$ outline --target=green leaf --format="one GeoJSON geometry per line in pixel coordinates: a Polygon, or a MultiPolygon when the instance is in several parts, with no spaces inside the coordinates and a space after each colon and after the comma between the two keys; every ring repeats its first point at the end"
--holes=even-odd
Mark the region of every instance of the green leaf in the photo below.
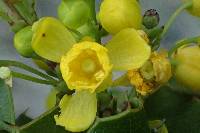
{"type": "Polygon", "coordinates": [[[200,103],[199,101],[195,101],[191,96],[186,95],[172,91],[169,87],[165,86],[146,99],[144,106],[149,118],[149,119],[153,120],[154,119],[165,119],[167,128],[170,133],[199,133],[200,129],[200,122],[199,124],[200,118],[200,103]]]}
{"type": "Polygon", "coordinates": [[[169,87],[165,86],[163,87],[162,87],[156,92],[152,95],[148,97],[145,101],[144,105],[145,109],[147,112],[148,117],[153,120],[158,119],[163,119],[169,116],[171,116],[175,115],[176,112],[175,111],[177,110],[183,105],[191,99],[191,97],[183,94],[177,93],[171,90],[169,87]]]}
{"type": "Polygon", "coordinates": [[[21,127],[20,128],[20,133],[70,133],[67,131],[63,128],[59,126],[56,126],[55,120],[54,119],[54,115],[58,113],[59,112],[58,107],[56,107],[52,109],[45,113],[39,117],[35,119],[29,123],[21,127]]]}
{"type": "Polygon", "coordinates": [[[89,129],[87,133],[149,133],[150,131],[144,110],[132,109],[125,111],[117,115],[112,116],[104,118],[97,118],[93,126],[89,129]]]}
{"type": "Polygon", "coordinates": [[[13,101],[11,89],[8,85],[6,85],[5,81],[2,79],[0,79],[0,121],[1,121],[14,125],[15,123],[15,114],[14,110],[13,101]]]}

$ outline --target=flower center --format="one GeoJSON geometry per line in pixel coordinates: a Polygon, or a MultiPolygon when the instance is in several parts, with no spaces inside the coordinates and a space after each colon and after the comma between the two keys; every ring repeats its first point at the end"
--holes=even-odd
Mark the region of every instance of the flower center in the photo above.
{"type": "Polygon", "coordinates": [[[82,70],[86,73],[91,73],[95,72],[96,68],[96,64],[95,61],[91,60],[93,59],[88,58],[84,60],[83,61],[81,64],[81,66],[82,70]]]}

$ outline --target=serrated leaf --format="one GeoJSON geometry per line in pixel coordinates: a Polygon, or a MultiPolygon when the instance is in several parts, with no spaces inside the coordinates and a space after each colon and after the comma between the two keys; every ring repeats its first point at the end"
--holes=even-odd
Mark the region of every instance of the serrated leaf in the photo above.
{"type": "Polygon", "coordinates": [[[13,101],[11,89],[8,85],[6,85],[5,81],[2,79],[0,79],[0,121],[6,122],[13,125],[15,124],[15,114],[14,110],[13,101]]]}
{"type": "Polygon", "coordinates": [[[20,128],[20,133],[70,133],[67,131],[63,128],[59,126],[56,126],[55,120],[54,119],[54,115],[58,113],[59,112],[58,107],[56,107],[52,109],[45,113],[39,117],[35,119],[29,123],[25,125],[20,128]]]}
{"type": "Polygon", "coordinates": [[[104,118],[97,118],[93,126],[89,129],[87,133],[149,133],[150,131],[144,110],[140,110],[136,109],[134,110],[130,109],[130,110],[125,111],[117,115],[112,116],[104,118]]]}

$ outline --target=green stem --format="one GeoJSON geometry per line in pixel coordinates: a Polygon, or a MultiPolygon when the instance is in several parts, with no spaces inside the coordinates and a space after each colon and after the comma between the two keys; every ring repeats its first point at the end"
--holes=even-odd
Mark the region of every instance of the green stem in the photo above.
{"type": "Polygon", "coordinates": [[[7,67],[12,66],[17,67],[23,69],[27,71],[35,74],[41,77],[49,80],[56,81],[56,80],[48,75],[45,74],[39,71],[38,70],[31,67],[22,63],[16,61],[4,60],[0,60],[0,66],[9,66],[7,67]]]}
{"type": "Polygon", "coordinates": [[[165,35],[169,29],[176,18],[182,11],[192,6],[193,4],[193,2],[191,1],[189,1],[185,3],[178,8],[172,15],[169,19],[167,23],[165,24],[164,29],[160,37],[161,40],[165,35]]]}
{"type": "Polygon", "coordinates": [[[169,50],[168,54],[170,58],[171,58],[174,52],[177,51],[178,48],[184,45],[190,44],[193,43],[198,43],[200,40],[200,36],[198,36],[196,37],[184,39],[180,41],[179,41],[176,43],[175,43],[174,47],[169,50]]]}
{"type": "Polygon", "coordinates": [[[20,78],[26,80],[37,83],[51,85],[56,85],[60,82],[56,81],[50,81],[37,78],[27,75],[12,71],[12,76],[16,78],[20,78]]]}

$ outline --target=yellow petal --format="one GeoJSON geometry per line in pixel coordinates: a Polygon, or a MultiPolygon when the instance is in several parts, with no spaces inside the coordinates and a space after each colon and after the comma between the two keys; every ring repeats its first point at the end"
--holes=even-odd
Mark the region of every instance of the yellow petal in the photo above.
{"type": "Polygon", "coordinates": [[[61,114],[59,116],[57,115],[54,117],[56,122],[56,125],[64,126],[66,130],[73,132],[79,132],[84,131],[90,127],[90,126],[94,121],[96,116],[97,108],[97,104],[96,93],[91,93],[87,91],[77,91],[79,92],[75,92],[75,94],[71,97],[68,96],[64,96],[64,100],[62,99],[60,103],[61,110],[61,114]]]}
{"type": "Polygon", "coordinates": [[[112,38],[108,43],[106,47],[108,50],[109,56],[114,69],[117,70],[127,70],[140,68],[149,58],[151,53],[151,49],[149,45],[146,42],[139,34],[136,30],[131,28],[128,28],[121,31],[112,38]]]}
{"type": "Polygon", "coordinates": [[[100,21],[102,25],[109,33],[114,34],[115,34],[125,28],[132,28],[139,29],[141,26],[142,19],[141,10],[140,6],[136,0],[104,0],[101,5],[100,9],[99,18],[100,16],[100,21]]]}
{"type": "Polygon", "coordinates": [[[106,48],[105,48],[99,44],[98,43],[85,41],[86,42],[81,42],[74,45],[72,49],[64,56],[63,57],[62,56],[60,68],[61,66],[61,72],[64,79],[70,89],[82,90],[84,89],[89,90],[93,93],[101,83],[107,78],[110,73],[112,66],[110,63],[106,48]]]}
{"type": "Polygon", "coordinates": [[[44,18],[43,18],[34,24],[32,30],[33,30],[32,47],[37,54],[42,57],[51,61],[58,62],[60,62],[61,58],[61,56],[65,54],[75,43],[75,40],[71,33],[67,30],[63,24],[56,19],[51,17],[46,17],[44,18]]]}

